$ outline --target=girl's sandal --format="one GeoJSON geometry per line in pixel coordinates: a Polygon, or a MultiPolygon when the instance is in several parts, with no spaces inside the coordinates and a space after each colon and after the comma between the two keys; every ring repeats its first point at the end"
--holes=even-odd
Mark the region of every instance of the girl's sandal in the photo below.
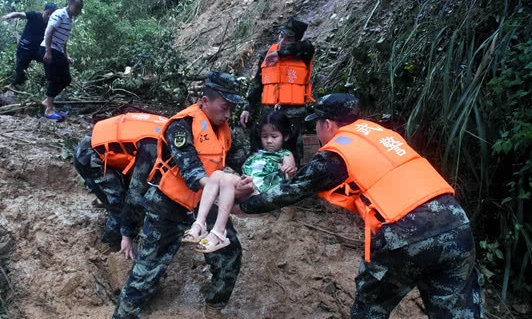
{"type": "Polygon", "coordinates": [[[195,221],[190,229],[185,230],[184,235],[182,241],[184,243],[198,243],[208,235],[206,223],[202,224],[196,221],[195,221]],[[194,235],[193,230],[193,229],[196,224],[198,228],[199,226],[199,235],[194,235]]]}
{"type": "Polygon", "coordinates": [[[199,252],[206,253],[210,253],[216,251],[225,247],[229,245],[230,241],[227,237],[227,231],[225,230],[223,235],[214,230],[211,230],[210,234],[213,234],[217,241],[209,240],[207,237],[201,240],[196,246],[195,250],[199,252]]]}

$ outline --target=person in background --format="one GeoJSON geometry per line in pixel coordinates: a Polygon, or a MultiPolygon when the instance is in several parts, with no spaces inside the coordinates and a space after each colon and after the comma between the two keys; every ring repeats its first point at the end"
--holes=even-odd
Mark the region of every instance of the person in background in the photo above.
{"type": "Polygon", "coordinates": [[[72,80],[69,67],[74,61],[69,55],[67,49],[67,42],[71,34],[73,25],[73,19],[81,13],[83,6],[83,0],[68,0],[66,7],[57,10],[51,15],[47,25],[43,40],[40,45],[40,51],[44,64],[45,73],[48,81],[46,95],[46,99],[41,103],[45,107],[44,116],[49,119],[61,120],[66,116],[66,112],[58,112],[53,105],[54,98],[68,86],[72,80]]]}
{"type": "Polygon", "coordinates": [[[82,139],[75,151],[73,160],[75,169],[85,181],[88,188],[102,202],[107,214],[107,219],[101,241],[109,244],[112,250],[119,250],[127,258],[134,258],[132,240],[135,236],[144,216],[144,209],[141,204],[143,196],[149,187],[147,179],[155,162],[157,140],[164,126],[168,119],[158,115],[143,113],[126,113],[97,122],[91,133],[82,139]]]}
{"type": "Polygon", "coordinates": [[[12,83],[12,87],[16,89],[17,85],[22,85],[26,79],[25,71],[30,65],[32,61],[42,62],[42,57],[39,51],[40,44],[43,40],[46,27],[50,16],[58,7],[53,3],[50,2],[45,4],[43,12],[36,12],[32,11],[24,12],[12,12],[5,15],[0,18],[1,21],[5,21],[17,18],[27,20],[21,37],[17,47],[16,56],[16,60],[15,77],[12,83]]]}
{"type": "MultiPolygon", "coordinates": [[[[231,132],[228,121],[235,106],[245,101],[239,94],[239,85],[235,76],[226,73],[210,71],[205,79],[203,93],[199,103],[193,104],[171,117],[163,129],[157,145],[157,159],[148,179],[151,186],[144,196],[145,217],[135,262],[127,281],[120,294],[113,318],[139,318],[146,304],[156,289],[159,279],[163,276],[174,256],[180,248],[185,230],[190,228],[193,221],[189,213],[196,210],[203,189],[214,171],[222,169],[226,164],[238,172],[247,155],[243,148],[233,147],[231,132]]],[[[212,274],[205,298],[205,313],[208,317],[221,315],[221,311],[230,298],[240,270],[242,250],[233,225],[229,219],[226,229],[230,244],[222,249],[204,255],[212,274]]],[[[237,198],[252,191],[253,185],[250,177],[241,180],[234,190],[237,198]]],[[[213,207],[207,218],[207,226],[212,227],[216,218],[217,209],[213,207]]]]}
{"type": "Polygon", "coordinates": [[[307,164],[298,170],[295,177],[234,206],[232,213],[259,214],[292,204],[315,193],[331,203],[345,208],[360,215],[365,223],[365,257],[356,276],[356,295],[351,311],[351,319],[385,319],[406,294],[417,286],[423,300],[428,317],[432,319],[465,319],[482,318],[483,312],[478,273],[475,268],[475,244],[469,220],[465,212],[454,196],[454,190],[432,166],[429,162],[412,149],[400,135],[375,123],[360,118],[359,100],[352,95],[339,93],[324,96],[318,100],[314,113],[306,117],[307,121],[316,121],[316,132],[322,146],[307,164]]]}
{"type": "MultiPolygon", "coordinates": [[[[248,105],[244,107],[240,117],[240,123],[245,129],[250,123],[250,110],[255,117],[261,113],[261,104],[263,114],[269,114],[275,110],[279,110],[287,115],[291,121],[293,134],[298,137],[292,145],[288,145],[288,149],[293,153],[298,167],[300,166],[303,155],[302,123],[306,114],[306,104],[313,100],[312,95],[312,86],[310,81],[315,48],[309,40],[301,40],[308,26],[307,24],[291,16],[287,22],[280,27],[279,34],[279,41],[271,46],[268,50],[259,60],[257,72],[248,90],[247,97],[248,105]]],[[[250,137],[251,142],[257,140],[254,136],[250,137]]],[[[252,149],[258,146],[251,145],[252,149]]],[[[251,130],[252,134],[257,130],[251,130]]]]}

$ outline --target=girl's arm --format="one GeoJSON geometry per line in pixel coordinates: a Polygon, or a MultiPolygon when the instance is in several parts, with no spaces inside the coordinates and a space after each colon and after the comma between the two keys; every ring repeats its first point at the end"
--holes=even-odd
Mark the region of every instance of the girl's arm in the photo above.
{"type": "Polygon", "coordinates": [[[296,166],[295,159],[292,153],[291,152],[286,156],[285,156],[282,163],[280,168],[283,173],[285,174],[286,178],[286,179],[290,179],[294,177],[296,173],[297,168],[296,166]]]}

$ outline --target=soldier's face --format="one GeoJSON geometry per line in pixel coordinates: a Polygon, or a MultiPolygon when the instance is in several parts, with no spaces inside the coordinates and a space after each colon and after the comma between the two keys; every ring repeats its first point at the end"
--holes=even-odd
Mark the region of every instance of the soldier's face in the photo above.
{"type": "Polygon", "coordinates": [[[332,138],[335,132],[335,130],[333,130],[333,122],[327,119],[317,119],[316,122],[316,134],[322,145],[324,145],[329,142],[332,138]]]}
{"type": "Polygon", "coordinates": [[[210,99],[206,96],[202,96],[202,108],[212,124],[212,125],[217,126],[221,125],[229,120],[234,104],[230,103],[220,96],[214,99],[210,99]]]}
{"type": "Polygon", "coordinates": [[[285,32],[284,31],[280,31],[279,36],[279,41],[278,43],[280,48],[281,48],[291,43],[295,42],[295,38],[291,36],[287,36],[285,32]]]}

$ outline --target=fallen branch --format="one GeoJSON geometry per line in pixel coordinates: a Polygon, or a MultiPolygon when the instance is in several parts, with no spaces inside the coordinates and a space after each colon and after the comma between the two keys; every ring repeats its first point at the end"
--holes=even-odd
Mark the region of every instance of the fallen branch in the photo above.
{"type": "Polygon", "coordinates": [[[322,210],[323,209],[315,208],[309,208],[298,206],[295,207],[299,210],[314,212],[321,212],[322,210]]]}
{"type": "MultiPolygon", "coordinates": [[[[344,241],[349,241],[359,243],[364,243],[364,240],[351,238],[340,235],[328,230],[321,228],[320,227],[305,223],[305,222],[298,221],[298,222],[307,227],[313,229],[332,235],[338,238],[343,242],[344,241]]],[[[359,248],[357,247],[351,246],[345,245],[348,247],[359,248]]]]}
{"type": "Polygon", "coordinates": [[[97,284],[100,285],[101,289],[104,290],[104,291],[108,298],[110,298],[116,305],[118,301],[118,299],[111,291],[111,289],[108,283],[103,283],[93,272],[92,274],[94,279],[97,284]]]}
{"type": "Polygon", "coordinates": [[[4,267],[0,267],[0,271],[4,277],[6,281],[6,282],[8,285],[13,294],[15,294],[15,292],[14,288],[11,283],[6,273],[3,268],[4,267]]]}
{"type": "Polygon", "coordinates": [[[0,133],[0,135],[8,139],[11,139],[28,144],[36,144],[36,142],[34,141],[29,141],[15,136],[11,136],[4,133],[0,133]]]}
{"type": "MultiPolygon", "coordinates": [[[[27,107],[36,107],[34,106],[42,107],[42,106],[41,102],[33,101],[29,102],[25,102],[0,106],[0,114],[10,112],[27,107]]],[[[54,104],[78,104],[76,105],[85,104],[103,104],[111,102],[107,100],[81,100],[79,101],[54,101],[54,104]]]]}
{"type": "Polygon", "coordinates": [[[275,275],[273,273],[268,264],[266,264],[266,268],[268,271],[270,279],[278,285],[285,293],[286,294],[288,293],[287,289],[277,280],[275,275]]]}

